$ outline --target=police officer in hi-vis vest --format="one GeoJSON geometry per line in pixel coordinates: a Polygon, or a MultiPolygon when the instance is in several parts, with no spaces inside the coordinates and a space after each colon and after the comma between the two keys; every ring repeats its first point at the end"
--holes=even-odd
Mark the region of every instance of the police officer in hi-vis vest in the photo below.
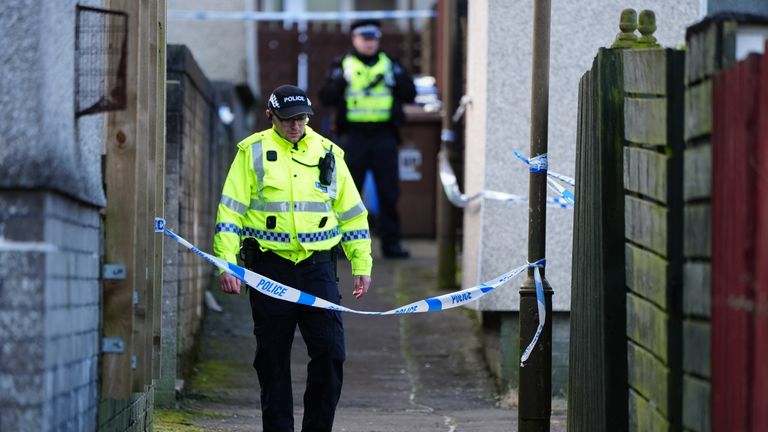
{"type": "Polygon", "coordinates": [[[346,153],[346,160],[358,189],[362,189],[366,171],[371,170],[375,180],[380,207],[380,214],[377,220],[377,230],[380,238],[383,256],[390,258],[407,258],[410,253],[401,246],[400,240],[401,232],[397,204],[399,193],[398,150],[399,138],[398,128],[404,121],[402,104],[413,102],[416,95],[415,85],[404,67],[379,49],[381,33],[379,22],[374,20],[357,21],[351,28],[353,50],[333,64],[319,95],[325,105],[337,106],[336,119],[339,141],[346,153]]]}
{"type": "MultiPolygon", "coordinates": [[[[273,128],[253,134],[238,144],[238,151],[227,176],[218,208],[214,249],[215,256],[232,263],[240,256],[246,267],[266,277],[337,304],[341,301],[336,274],[336,255],[339,242],[351,264],[354,282],[353,296],[360,298],[368,291],[372,266],[371,243],[366,210],[344,160],[344,151],[306,125],[312,112],[310,100],[302,89],[285,84],[269,95],[267,115],[273,128]]],[[[264,432],[288,432],[294,429],[290,358],[295,329],[297,325],[306,344],[309,357],[302,432],[331,431],[342,384],[342,365],[346,357],[341,312],[318,309],[272,298],[250,289],[250,301],[257,345],[254,364],[260,383],[264,432]]],[[[220,287],[225,293],[240,293],[240,280],[223,272],[220,276],[220,287]]]]}

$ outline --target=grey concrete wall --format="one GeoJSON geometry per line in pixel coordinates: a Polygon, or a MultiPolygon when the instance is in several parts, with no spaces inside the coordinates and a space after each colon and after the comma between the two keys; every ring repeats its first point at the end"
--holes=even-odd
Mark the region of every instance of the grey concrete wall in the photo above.
{"type": "Polygon", "coordinates": [[[0,193],[0,347],[0,407],[0,431],[50,431],[54,430],[83,431],[95,430],[98,382],[100,290],[99,279],[99,243],[100,229],[98,209],[53,192],[2,189],[0,193]]]}
{"type": "MultiPolygon", "coordinates": [[[[519,383],[519,361],[520,357],[519,336],[519,312],[485,312],[483,318],[482,336],[483,352],[489,369],[496,380],[498,386],[503,392],[510,388],[517,388],[519,383]]],[[[556,312],[553,316],[552,347],[552,397],[563,398],[567,396],[569,356],[570,313],[565,312],[556,312]]]]}
{"type": "MultiPolygon", "coordinates": [[[[466,115],[466,153],[464,190],[469,194],[484,190],[494,190],[524,195],[528,193],[528,169],[514,157],[513,150],[529,154],[532,17],[532,2],[514,2],[470,1],[469,5],[468,70],[468,93],[473,99],[466,115]]],[[[616,0],[586,3],[552,0],[549,119],[549,170],[574,176],[578,84],[579,78],[589,68],[598,48],[611,45],[618,31],[619,14],[624,7],[631,6],[637,9],[652,9],[656,12],[658,29],[655,35],[663,46],[677,46],[684,43],[685,28],[698,19],[699,0],[686,0],[681,2],[641,1],[630,5],[616,0]]],[[[485,281],[527,261],[527,206],[487,201],[470,206],[465,211],[464,230],[463,285],[467,287],[485,281]]],[[[560,311],[569,310],[572,233],[572,211],[550,208],[547,212],[547,278],[554,288],[553,309],[560,311]]],[[[481,310],[518,310],[521,277],[479,301],[481,310]]]]}

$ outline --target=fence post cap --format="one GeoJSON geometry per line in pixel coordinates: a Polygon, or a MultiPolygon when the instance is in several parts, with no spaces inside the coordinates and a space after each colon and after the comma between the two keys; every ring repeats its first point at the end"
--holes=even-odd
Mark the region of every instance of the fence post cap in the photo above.
{"type": "Polygon", "coordinates": [[[637,35],[634,33],[638,25],[636,9],[628,8],[621,11],[619,27],[621,31],[617,35],[615,40],[611,46],[611,48],[630,48],[634,47],[637,41],[637,35]]]}
{"type": "Polygon", "coordinates": [[[645,9],[641,11],[639,15],[639,24],[638,29],[641,34],[635,47],[638,48],[655,48],[661,46],[657,43],[657,39],[653,35],[657,28],[656,23],[656,19],[654,11],[645,9]]]}

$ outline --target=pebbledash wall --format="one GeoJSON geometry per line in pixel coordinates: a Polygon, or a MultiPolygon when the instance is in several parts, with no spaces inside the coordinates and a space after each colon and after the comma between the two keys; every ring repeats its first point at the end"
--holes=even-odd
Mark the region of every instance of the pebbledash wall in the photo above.
{"type": "MultiPolygon", "coordinates": [[[[0,34],[4,34],[0,52],[0,212],[0,431],[95,430],[97,421],[100,302],[99,267],[100,228],[99,211],[106,201],[100,183],[100,137],[104,116],[96,115],[75,120],[73,98],[74,73],[75,1],[43,2],[7,0],[0,11],[0,34]]],[[[99,2],[91,1],[88,5],[99,6],[99,2]]]]}
{"type": "MultiPolygon", "coordinates": [[[[31,0],[5,0],[0,7],[0,34],[4,35],[0,49],[0,431],[95,431],[98,427],[101,288],[100,284],[101,230],[100,211],[105,205],[101,168],[105,115],[97,114],[76,118],[74,111],[75,79],[75,25],[77,4],[104,8],[103,2],[66,0],[39,2],[31,0]]],[[[113,403],[109,420],[126,414],[151,418],[151,392],[137,394],[131,400],[113,403]]]]}
{"type": "MultiPolygon", "coordinates": [[[[461,189],[470,196],[482,190],[493,190],[524,195],[528,195],[528,169],[514,157],[514,150],[529,155],[533,2],[496,2],[480,0],[469,2],[467,69],[467,94],[473,99],[466,112],[465,183],[461,189]]],[[[550,86],[548,151],[550,169],[570,176],[574,175],[578,84],[580,76],[590,67],[596,47],[610,45],[619,31],[618,24],[621,10],[628,7],[638,10],[651,9],[656,12],[658,30],[655,35],[663,46],[678,46],[684,42],[685,28],[699,18],[700,0],[673,2],[645,0],[629,3],[620,0],[579,2],[552,0],[551,5],[550,86]]],[[[469,287],[488,280],[526,262],[527,250],[528,208],[524,206],[489,200],[469,205],[464,212],[462,286],[469,287]]],[[[553,394],[564,395],[567,381],[573,212],[550,207],[547,211],[546,276],[554,290],[553,305],[553,394]]],[[[477,308],[481,311],[486,356],[502,387],[516,387],[519,358],[517,321],[519,308],[518,290],[525,276],[520,276],[502,289],[480,300],[477,308]]]]}

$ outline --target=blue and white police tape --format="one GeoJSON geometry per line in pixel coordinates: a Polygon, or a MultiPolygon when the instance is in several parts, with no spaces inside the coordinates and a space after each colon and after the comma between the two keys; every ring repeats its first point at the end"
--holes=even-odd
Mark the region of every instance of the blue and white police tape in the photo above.
{"type": "Polygon", "coordinates": [[[542,280],[539,269],[545,267],[545,259],[542,259],[533,263],[529,263],[528,266],[534,268],[534,278],[536,293],[539,323],[538,324],[537,329],[531,341],[524,351],[519,362],[521,367],[525,367],[525,362],[529,357],[539,338],[543,330],[546,320],[546,306],[542,280]]]}
{"type": "Polygon", "coordinates": [[[436,12],[431,10],[390,10],[368,11],[339,11],[317,12],[302,12],[286,11],[282,12],[250,11],[205,11],[183,10],[168,10],[167,18],[171,20],[230,20],[271,21],[288,21],[292,22],[303,21],[347,21],[367,19],[400,19],[431,18],[436,16],[436,12]]]}
{"type": "Polygon", "coordinates": [[[464,305],[477,300],[502,285],[528,268],[543,265],[543,260],[530,265],[523,265],[485,283],[463,290],[421,300],[383,312],[369,311],[359,311],[336,304],[285,285],[242,267],[206,253],[200,250],[165,226],[165,220],[161,218],[155,218],[155,232],[163,233],[220,269],[234,276],[258,292],[277,299],[323,309],[367,315],[390,315],[432,312],[449,309],[464,305]]]}
{"type": "Polygon", "coordinates": [[[530,159],[525,158],[520,152],[516,151],[514,153],[520,160],[529,165],[529,171],[533,173],[540,173],[542,172],[547,174],[547,186],[561,196],[562,200],[572,205],[575,205],[575,197],[573,193],[554,179],[558,179],[575,187],[575,180],[569,177],[548,170],[548,161],[546,153],[536,156],[530,159]]]}
{"type": "Polygon", "coordinates": [[[562,181],[572,186],[575,186],[575,181],[573,178],[548,170],[548,162],[546,153],[529,159],[522,155],[519,151],[515,151],[514,154],[519,159],[530,166],[530,172],[546,172],[549,177],[553,177],[562,181]]]}
{"type": "Polygon", "coordinates": [[[575,197],[573,193],[558,182],[548,176],[547,181],[547,186],[553,190],[561,196],[564,201],[572,205],[576,204],[575,203],[575,197]]]}
{"type": "MultiPolygon", "coordinates": [[[[548,161],[547,154],[545,153],[534,157],[528,160],[529,171],[533,173],[542,173],[540,172],[547,173],[548,171],[548,161]]],[[[519,152],[515,152],[518,157],[519,152]]]]}
{"type": "MultiPolygon", "coordinates": [[[[480,198],[516,203],[527,204],[529,199],[525,196],[512,194],[501,192],[485,190],[470,196],[461,193],[455,174],[448,161],[446,152],[442,150],[438,153],[439,163],[439,172],[442,185],[446,195],[451,203],[460,208],[464,208],[471,202],[480,198]]],[[[548,207],[568,208],[572,207],[572,201],[560,197],[556,198],[547,198],[546,203],[548,207]]]]}

